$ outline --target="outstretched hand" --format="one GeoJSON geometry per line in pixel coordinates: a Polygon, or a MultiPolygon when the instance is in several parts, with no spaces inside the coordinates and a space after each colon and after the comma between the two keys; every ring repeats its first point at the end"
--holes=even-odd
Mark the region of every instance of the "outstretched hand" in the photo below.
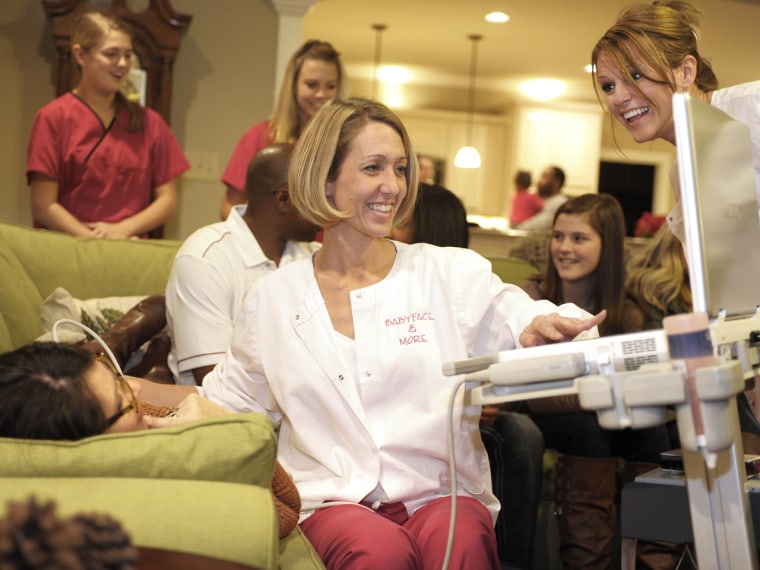
{"type": "Polygon", "coordinates": [[[215,404],[209,400],[200,396],[196,393],[191,393],[182,400],[177,407],[174,413],[165,417],[159,417],[145,416],[144,419],[147,426],[152,429],[177,425],[204,418],[231,414],[232,412],[215,404]]]}
{"type": "Polygon", "coordinates": [[[521,333],[519,339],[521,345],[525,347],[534,346],[550,343],[571,340],[581,333],[588,330],[601,323],[607,317],[607,310],[602,310],[597,314],[587,319],[564,317],[557,313],[552,313],[536,317],[521,333]]]}

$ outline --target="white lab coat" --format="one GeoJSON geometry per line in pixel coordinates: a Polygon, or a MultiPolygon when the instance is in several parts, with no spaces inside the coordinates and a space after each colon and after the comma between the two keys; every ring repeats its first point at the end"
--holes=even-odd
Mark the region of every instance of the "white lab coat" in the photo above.
{"type": "MultiPolygon", "coordinates": [[[[251,289],[236,320],[232,344],[224,360],[203,380],[203,395],[235,411],[263,411],[281,425],[278,457],[299,488],[305,515],[319,503],[334,500],[360,502],[380,484],[389,502],[403,502],[410,514],[434,498],[450,495],[447,404],[452,390],[461,377],[445,377],[440,370],[444,362],[516,348],[520,332],[538,315],[558,310],[549,301],[534,301],[518,287],[504,284],[492,273],[489,261],[472,251],[421,244],[409,245],[394,242],[398,252],[390,274],[379,283],[350,293],[355,329],[355,362],[346,362],[316,281],[311,260],[298,261],[258,281],[251,289]]],[[[454,416],[458,494],[479,499],[496,517],[499,503],[491,492],[489,464],[479,434],[480,406],[470,404],[464,390],[459,391],[454,416]]],[[[577,317],[589,315],[571,304],[562,313],[577,317]]]]}

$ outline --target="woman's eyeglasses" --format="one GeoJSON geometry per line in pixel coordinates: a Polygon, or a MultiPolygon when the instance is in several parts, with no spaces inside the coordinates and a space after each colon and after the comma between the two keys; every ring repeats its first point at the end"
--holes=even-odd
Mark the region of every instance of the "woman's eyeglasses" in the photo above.
{"type": "Polygon", "coordinates": [[[120,389],[116,391],[126,394],[127,398],[127,405],[122,408],[106,420],[107,426],[110,427],[123,416],[131,410],[138,412],[139,408],[138,401],[132,389],[122,374],[117,369],[109,357],[103,353],[96,354],[96,360],[104,365],[113,373],[115,382],[120,389]]]}

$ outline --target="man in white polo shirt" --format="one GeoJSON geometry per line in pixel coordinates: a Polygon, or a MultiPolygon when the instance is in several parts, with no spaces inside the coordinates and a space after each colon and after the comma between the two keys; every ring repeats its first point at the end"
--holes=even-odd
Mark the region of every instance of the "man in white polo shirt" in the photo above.
{"type": "Polygon", "coordinates": [[[293,146],[286,143],[278,143],[264,148],[255,155],[247,169],[246,188],[247,205],[235,206],[225,221],[202,227],[189,236],[177,253],[166,290],[166,313],[172,344],[168,364],[179,384],[200,384],[204,376],[223,358],[232,337],[234,315],[238,312],[248,287],[259,278],[294,260],[310,255],[320,246],[312,241],[319,229],[303,221],[290,201],[287,180],[289,159],[293,146]]]}

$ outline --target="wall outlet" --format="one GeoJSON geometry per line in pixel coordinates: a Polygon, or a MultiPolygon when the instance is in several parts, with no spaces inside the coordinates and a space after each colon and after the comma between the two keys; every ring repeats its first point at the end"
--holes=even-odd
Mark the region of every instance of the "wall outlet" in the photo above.
{"type": "Polygon", "coordinates": [[[191,169],[183,175],[189,179],[211,181],[220,181],[219,162],[219,154],[215,152],[203,151],[185,151],[186,156],[191,165],[191,169]]]}

